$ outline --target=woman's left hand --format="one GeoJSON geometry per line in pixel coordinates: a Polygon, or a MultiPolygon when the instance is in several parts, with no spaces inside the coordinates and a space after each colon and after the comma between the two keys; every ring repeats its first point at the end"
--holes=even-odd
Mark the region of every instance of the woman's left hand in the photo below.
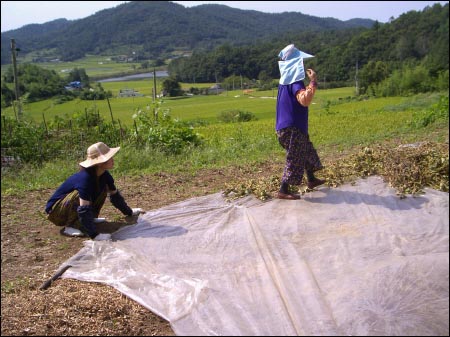
{"type": "Polygon", "coordinates": [[[317,80],[317,76],[314,70],[310,69],[307,69],[307,75],[310,81],[315,81],[317,80]]]}

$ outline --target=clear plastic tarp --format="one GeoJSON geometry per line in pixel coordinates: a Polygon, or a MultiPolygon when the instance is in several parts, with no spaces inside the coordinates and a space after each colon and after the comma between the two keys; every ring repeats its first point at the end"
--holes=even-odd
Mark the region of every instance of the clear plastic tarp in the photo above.
{"type": "Polygon", "coordinates": [[[370,177],[336,188],[321,187],[296,201],[275,199],[263,202],[251,196],[229,202],[219,193],[186,200],[140,215],[137,224],[121,228],[107,241],[85,241],[82,249],[60,267],[72,265],[61,277],[108,284],[168,321],[177,335],[449,335],[449,194],[427,188],[424,195],[402,199],[379,177],[370,177]]]}

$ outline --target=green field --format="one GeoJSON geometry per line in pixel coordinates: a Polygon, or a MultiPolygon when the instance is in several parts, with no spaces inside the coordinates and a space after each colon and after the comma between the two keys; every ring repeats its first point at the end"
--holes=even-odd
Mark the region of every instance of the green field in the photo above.
{"type": "MultiPolygon", "coordinates": [[[[397,129],[395,119],[402,125],[412,112],[425,108],[436,102],[438,98],[438,94],[422,96],[404,97],[373,98],[361,101],[354,98],[354,87],[341,88],[317,91],[314,101],[310,107],[311,124],[320,123],[325,129],[330,128],[335,132],[345,132],[336,128],[336,121],[342,124],[348,124],[346,130],[353,129],[353,125],[360,125],[359,131],[369,127],[373,131],[377,131],[377,124],[373,120],[383,121],[381,129],[397,129]]],[[[219,123],[218,116],[222,111],[233,109],[252,112],[260,122],[267,120],[274,121],[277,90],[263,91],[254,91],[249,94],[243,94],[242,90],[226,91],[219,95],[195,96],[162,99],[161,108],[169,112],[172,117],[185,121],[196,120],[203,120],[211,124],[219,123]]],[[[142,81],[112,82],[103,83],[105,90],[111,90],[114,96],[110,101],[111,110],[114,118],[121,121],[122,125],[129,126],[133,124],[133,116],[139,109],[144,110],[152,107],[152,99],[151,94],[153,82],[142,81]],[[146,96],[140,97],[116,97],[119,90],[128,88],[135,90],[146,96]]],[[[94,101],[86,101],[78,99],[58,105],[54,100],[47,100],[23,105],[23,114],[28,118],[32,118],[35,122],[50,121],[56,116],[69,118],[75,113],[83,112],[87,109],[97,108],[101,116],[106,120],[111,120],[111,113],[106,100],[94,101]]],[[[14,116],[14,110],[10,107],[2,110],[2,115],[14,116]]],[[[200,86],[206,87],[212,84],[194,84],[200,86]]],[[[193,84],[182,84],[184,88],[193,84]]]]}
{"type": "MultiPolygon", "coordinates": [[[[86,57],[72,62],[61,62],[59,61],[35,63],[40,67],[47,69],[56,71],[63,79],[73,68],[84,68],[89,77],[98,77],[115,76],[121,73],[123,74],[128,73],[128,74],[135,73],[141,67],[141,62],[120,62],[112,61],[110,56],[87,55],[86,57]]],[[[24,62],[31,63],[31,60],[24,60],[19,58],[17,62],[19,65],[24,62]]],[[[8,65],[1,67],[1,75],[5,72],[8,67],[8,65]]],[[[145,71],[149,72],[153,69],[145,71]]]]}
{"type": "MultiPolygon", "coordinates": [[[[170,112],[170,116],[187,122],[192,120],[196,133],[202,136],[204,146],[189,149],[177,155],[168,155],[150,148],[140,149],[121,144],[126,150],[117,157],[116,175],[153,174],[157,172],[189,172],[194,173],[206,168],[218,168],[236,165],[251,165],[276,158],[282,160],[284,153],[277,141],[274,130],[276,98],[277,91],[255,91],[245,96],[241,90],[225,92],[219,95],[191,96],[164,99],[160,108],[170,112]],[[257,119],[249,122],[233,123],[222,123],[217,116],[222,112],[230,109],[251,112],[257,119]]],[[[422,128],[414,126],[414,120],[423,116],[437,103],[442,95],[447,96],[449,92],[425,94],[408,97],[393,97],[362,99],[353,96],[354,88],[350,87],[317,91],[313,103],[310,107],[310,138],[321,154],[333,156],[352,148],[393,140],[405,143],[410,143],[420,140],[428,140],[441,142],[448,141],[448,117],[422,128]]],[[[2,191],[25,190],[53,187],[74,170],[73,156],[70,161],[58,159],[54,162],[46,163],[40,168],[26,167],[16,172],[2,172],[2,191]]],[[[56,104],[51,100],[27,104],[24,107],[24,117],[33,119],[40,124],[45,116],[47,123],[57,116],[69,118],[75,113],[96,107],[106,121],[110,123],[111,117],[107,101],[84,101],[76,100],[62,104],[56,104]]],[[[119,120],[122,126],[133,127],[133,115],[139,109],[152,108],[152,99],[150,95],[142,97],[110,99],[114,120],[119,120]]],[[[145,94],[151,87],[146,81],[104,83],[106,89],[116,92],[122,88],[133,88],[145,94]]],[[[14,111],[10,108],[2,110],[2,115],[14,116],[14,111]]]]}
{"type": "MultiPolygon", "coordinates": [[[[237,109],[250,111],[256,114],[264,113],[269,114],[273,111],[277,92],[273,91],[251,92],[252,96],[244,95],[241,89],[234,91],[228,91],[219,95],[197,96],[188,96],[176,98],[165,98],[162,105],[163,109],[169,109],[172,117],[185,120],[198,119],[212,120],[222,111],[228,109],[237,109]]],[[[111,108],[114,118],[119,119],[125,125],[132,125],[133,121],[131,117],[138,109],[146,109],[147,105],[152,106],[152,96],[153,80],[140,80],[138,81],[110,82],[102,83],[103,88],[112,92],[113,96],[110,100],[111,108]],[[133,89],[143,95],[143,97],[116,97],[121,89],[133,89]]],[[[55,100],[50,99],[33,103],[25,104],[22,108],[24,115],[33,119],[37,122],[42,122],[44,115],[47,122],[56,116],[69,117],[75,113],[82,112],[95,106],[104,118],[110,119],[110,110],[106,100],[98,101],[86,101],[78,99],[58,105],[55,100]]],[[[183,89],[194,87],[201,88],[210,87],[213,83],[200,83],[192,84],[180,83],[183,89]]],[[[2,115],[14,116],[13,107],[2,109],[2,115]]],[[[157,92],[161,87],[162,79],[157,78],[157,92]]],[[[348,95],[348,90],[342,95],[348,95]]]]}
{"type": "MultiPolygon", "coordinates": [[[[120,90],[128,88],[129,89],[133,89],[143,94],[149,98],[153,97],[152,96],[152,90],[154,85],[153,78],[145,79],[129,81],[113,82],[103,82],[102,85],[103,88],[112,92],[113,96],[117,96],[120,90]]],[[[203,88],[207,88],[213,85],[210,83],[197,83],[193,84],[189,83],[180,83],[182,89],[187,90],[192,87],[203,88]]],[[[157,88],[157,92],[159,92],[162,86],[162,81],[164,81],[164,78],[157,78],[156,82],[157,88]]]]}

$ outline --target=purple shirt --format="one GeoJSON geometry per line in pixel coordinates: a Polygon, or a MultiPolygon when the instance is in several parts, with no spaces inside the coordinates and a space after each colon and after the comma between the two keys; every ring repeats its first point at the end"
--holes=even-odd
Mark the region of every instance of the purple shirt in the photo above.
{"type": "Polygon", "coordinates": [[[298,81],[288,85],[279,85],[276,109],[276,131],[292,126],[297,128],[306,135],[308,135],[308,107],[304,107],[297,101],[296,92],[305,88],[303,81],[298,81]]]}

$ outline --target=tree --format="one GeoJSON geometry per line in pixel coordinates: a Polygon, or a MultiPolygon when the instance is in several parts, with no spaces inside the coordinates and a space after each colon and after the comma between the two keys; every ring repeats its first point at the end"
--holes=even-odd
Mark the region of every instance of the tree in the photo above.
{"type": "Polygon", "coordinates": [[[102,83],[97,82],[94,87],[95,88],[84,88],[79,95],[80,99],[85,100],[102,100],[108,97],[112,97],[112,95],[111,91],[105,91],[101,84],[102,83]]]}
{"type": "Polygon", "coordinates": [[[268,90],[271,89],[273,79],[269,76],[265,70],[263,70],[259,73],[258,77],[259,81],[260,89],[264,90],[268,90]]]}
{"type": "Polygon", "coordinates": [[[378,61],[369,61],[368,64],[363,67],[361,71],[359,76],[360,84],[360,93],[366,93],[370,85],[375,85],[381,82],[389,76],[388,68],[385,62],[378,61]]]}
{"type": "Polygon", "coordinates": [[[1,108],[9,106],[14,101],[15,97],[14,91],[7,87],[5,83],[2,83],[1,86],[1,108]]]}
{"type": "MultiPolygon", "coordinates": [[[[56,95],[64,94],[65,90],[64,87],[64,83],[60,76],[53,70],[48,70],[32,64],[20,64],[18,67],[18,75],[20,79],[19,84],[19,90],[23,95],[27,94],[29,102],[32,102],[52,97],[56,95]]],[[[3,78],[4,83],[12,83],[13,79],[10,75],[10,69],[8,69],[3,78]]],[[[2,97],[3,95],[3,87],[2,89],[2,97]]],[[[6,98],[4,102],[6,103],[6,98]]]]}
{"type": "Polygon", "coordinates": [[[181,87],[181,86],[178,81],[174,78],[170,77],[168,78],[162,82],[162,88],[170,97],[181,96],[183,93],[181,87]]]}
{"type": "Polygon", "coordinates": [[[79,68],[76,67],[70,71],[68,77],[68,82],[79,81],[81,82],[84,87],[89,87],[90,85],[90,83],[88,75],[87,76],[86,72],[84,68],[77,69],[79,68]]]}

